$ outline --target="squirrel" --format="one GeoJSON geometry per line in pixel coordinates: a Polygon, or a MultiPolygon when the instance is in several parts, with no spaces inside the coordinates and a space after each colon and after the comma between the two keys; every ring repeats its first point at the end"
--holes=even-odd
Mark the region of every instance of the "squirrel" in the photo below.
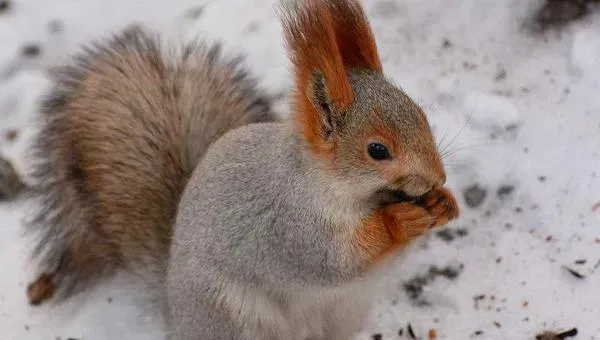
{"type": "Polygon", "coordinates": [[[167,323],[168,340],[290,339],[295,340],[348,339],[361,329],[370,308],[375,283],[391,268],[390,260],[419,236],[458,217],[460,209],[451,191],[445,187],[446,173],[428,121],[421,107],[384,75],[373,31],[359,0],[284,0],[278,8],[294,78],[290,117],[280,119],[273,113],[268,99],[257,86],[257,80],[240,69],[240,60],[221,58],[218,48],[199,43],[186,47],[179,57],[166,53],[154,37],[137,27],[86,49],[73,63],[58,70],[55,86],[42,106],[44,123],[34,150],[40,161],[34,165],[35,193],[40,209],[28,227],[38,238],[34,254],[41,258],[38,275],[26,292],[32,304],[69,298],[123,269],[141,275],[145,284],[158,293],[167,323]]]}

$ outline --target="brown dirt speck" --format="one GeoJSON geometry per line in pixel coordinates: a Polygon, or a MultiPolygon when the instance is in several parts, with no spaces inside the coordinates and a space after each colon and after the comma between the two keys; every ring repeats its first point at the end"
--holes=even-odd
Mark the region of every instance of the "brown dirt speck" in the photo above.
{"type": "Polygon", "coordinates": [[[185,16],[189,19],[195,20],[201,17],[204,12],[204,7],[199,6],[201,7],[196,7],[188,9],[185,14],[185,16]]]}
{"type": "Polygon", "coordinates": [[[18,131],[16,130],[10,130],[6,132],[6,139],[9,141],[14,141],[18,136],[18,131]]]}
{"type": "Polygon", "coordinates": [[[507,73],[505,69],[500,69],[500,71],[499,69],[494,77],[494,80],[497,82],[501,81],[507,78],[507,73]]]}
{"type": "Polygon", "coordinates": [[[537,340],[562,340],[566,339],[570,337],[575,337],[578,333],[577,327],[563,332],[560,332],[546,331],[539,334],[534,338],[537,340]]]}
{"type": "Polygon", "coordinates": [[[484,201],[487,195],[487,190],[482,187],[478,184],[474,184],[463,190],[463,196],[468,207],[472,208],[476,208],[480,206],[484,201]]]}
{"type": "Polygon", "coordinates": [[[568,272],[574,277],[578,279],[584,279],[585,277],[584,275],[577,271],[573,269],[566,266],[563,266],[564,269],[568,272]]]}
{"type": "Polygon", "coordinates": [[[410,323],[407,325],[407,329],[408,335],[409,335],[411,339],[417,339],[416,335],[411,324],[410,323]]]}
{"type": "Polygon", "coordinates": [[[497,191],[497,196],[502,199],[508,197],[506,196],[510,196],[515,190],[515,186],[513,185],[504,185],[500,187],[499,187],[497,191]]]}
{"type": "Polygon", "coordinates": [[[21,50],[21,54],[26,57],[31,58],[39,56],[41,53],[41,47],[37,44],[33,43],[29,43],[29,44],[24,45],[21,50]]]}
{"type": "Polygon", "coordinates": [[[436,236],[443,240],[443,241],[450,242],[454,241],[457,237],[464,237],[468,235],[468,230],[463,228],[452,228],[446,227],[436,232],[436,236]]]}
{"type": "Polygon", "coordinates": [[[456,279],[461,273],[463,269],[463,265],[462,264],[458,266],[449,266],[443,267],[431,266],[427,272],[423,274],[414,276],[414,277],[403,283],[403,287],[406,293],[415,304],[419,306],[425,306],[429,305],[429,302],[423,299],[422,296],[425,287],[433,282],[437,277],[444,277],[450,280],[456,279]]]}
{"type": "Polygon", "coordinates": [[[0,0],[0,13],[2,13],[8,11],[11,7],[11,2],[8,0],[0,0]]]}
{"type": "Polygon", "coordinates": [[[535,20],[541,29],[544,29],[553,26],[559,26],[578,19],[582,18],[590,12],[589,3],[598,2],[598,0],[546,0],[543,5],[536,14],[535,20]]]}
{"type": "Polygon", "coordinates": [[[56,34],[63,31],[64,29],[64,25],[61,20],[55,19],[48,22],[47,27],[48,31],[53,34],[56,34]]]}

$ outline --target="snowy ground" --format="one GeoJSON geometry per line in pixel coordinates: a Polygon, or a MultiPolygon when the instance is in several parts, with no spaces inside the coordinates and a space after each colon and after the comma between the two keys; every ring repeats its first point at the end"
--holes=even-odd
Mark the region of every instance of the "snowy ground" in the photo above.
{"type": "MultiPolygon", "coordinates": [[[[430,328],[436,330],[438,339],[533,339],[539,331],[579,328],[577,339],[600,339],[600,82],[600,11],[557,32],[531,33],[525,25],[540,1],[492,0],[364,0],[376,34],[387,74],[426,107],[442,145],[448,145],[449,184],[460,196],[464,215],[441,234],[435,233],[425,237],[401,258],[385,283],[366,329],[357,339],[369,339],[380,332],[382,339],[411,339],[406,328],[409,323],[417,337],[427,339],[430,328]]],[[[35,127],[31,117],[36,99],[46,86],[45,68],[92,38],[101,37],[137,20],[179,39],[201,36],[225,41],[228,50],[247,53],[249,67],[263,79],[263,86],[273,93],[284,93],[291,83],[271,0],[128,0],[13,0],[9,10],[0,11],[0,152],[22,172],[28,170],[23,154],[35,127]],[[40,46],[38,57],[30,46],[29,57],[22,55],[25,44],[40,46]],[[12,130],[19,132],[14,140],[8,140],[12,130]]],[[[20,221],[25,214],[21,203],[0,203],[0,340],[27,339],[160,339],[161,325],[154,311],[145,309],[138,291],[117,282],[105,285],[83,300],[56,307],[29,308],[23,292],[31,270],[26,261],[20,221]]]]}

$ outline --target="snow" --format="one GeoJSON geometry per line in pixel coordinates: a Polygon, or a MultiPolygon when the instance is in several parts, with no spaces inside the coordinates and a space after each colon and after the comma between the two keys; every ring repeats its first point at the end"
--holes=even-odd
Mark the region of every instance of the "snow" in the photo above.
{"type": "MultiPolygon", "coordinates": [[[[418,241],[397,260],[383,283],[367,327],[356,339],[367,339],[380,332],[384,339],[401,339],[397,331],[410,323],[416,335],[425,338],[429,329],[437,329],[438,339],[532,339],[541,330],[579,329],[578,339],[600,339],[600,289],[600,209],[592,209],[600,199],[600,35],[600,12],[557,31],[532,32],[526,22],[540,1],[482,0],[365,0],[388,77],[407,91],[426,109],[441,146],[447,150],[448,185],[456,192],[463,209],[461,218],[448,227],[451,231],[464,228],[469,233],[446,242],[434,232],[418,241]],[[406,293],[403,284],[415,276],[425,274],[431,265],[461,267],[455,279],[437,277],[425,287],[416,305],[406,293]],[[485,198],[478,207],[467,207],[462,195],[465,189],[476,184],[486,191],[485,198]],[[564,269],[564,265],[586,276],[581,280],[564,269]]],[[[31,119],[39,95],[47,88],[46,69],[84,43],[118,30],[134,22],[143,22],[174,41],[198,38],[224,42],[226,52],[247,54],[247,66],[262,79],[262,86],[275,95],[288,92],[291,81],[272,0],[180,0],[176,1],[60,0],[13,0],[11,8],[0,15],[0,151],[23,174],[27,169],[26,146],[35,132],[35,121],[31,119]],[[37,43],[42,48],[40,57],[24,58],[19,55],[23,45],[37,43]],[[11,129],[19,130],[18,138],[11,142],[4,136],[11,129]]],[[[25,207],[22,202],[0,203],[0,328],[0,340],[74,338],[90,340],[113,339],[161,339],[162,326],[159,314],[144,304],[144,296],[124,278],[119,278],[82,297],[62,305],[33,308],[26,304],[24,290],[33,270],[26,257],[27,241],[21,237],[25,207]]],[[[286,113],[285,99],[276,107],[286,113]]]]}

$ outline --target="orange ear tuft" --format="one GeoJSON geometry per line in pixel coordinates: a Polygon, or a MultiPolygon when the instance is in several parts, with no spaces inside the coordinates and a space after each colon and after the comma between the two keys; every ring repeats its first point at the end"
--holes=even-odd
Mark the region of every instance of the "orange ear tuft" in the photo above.
{"type": "Polygon", "coordinates": [[[358,0],[330,0],[337,44],[345,66],[347,68],[359,68],[382,72],[382,67],[374,35],[369,22],[358,0]]]}
{"type": "Polygon", "coordinates": [[[282,17],[283,31],[290,59],[293,65],[296,81],[296,114],[306,139],[319,153],[329,149],[325,139],[327,134],[322,127],[322,114],[312,101],[311,95],[317,74],[321,75],[325,85],[327,100],[332,106],[332,114],[341,116],[353,101],[353,93],[346,71],[350,68],[363,68],[381,72],[381,65],[372,31],[358,1],[354,0],[289,0],[284,3],[282,17]]]}

